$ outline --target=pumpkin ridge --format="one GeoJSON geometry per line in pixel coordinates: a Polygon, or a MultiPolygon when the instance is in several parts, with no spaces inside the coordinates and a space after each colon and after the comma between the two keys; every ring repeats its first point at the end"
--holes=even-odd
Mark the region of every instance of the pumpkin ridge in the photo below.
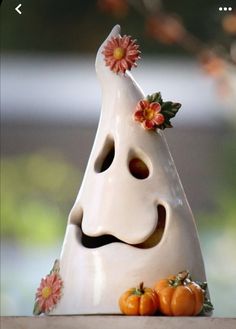
{"type": "Polygon", "coordinates": [[[194,298],[192,290],[187,286],[185,285],[179,285],[181,286],[177,286],[174,290],[171,301],[171,305],[172,315],[178,316],[181,315],[186,316],[190,316],[194,314],[195,304],[195,300],[194,303],[191,303],[193,297],[194,298]],[[178,299],[180,298],[181,295],[185,295],[184,298],[184,303],[187,297],[188,301],[188,304],[187,302],[188,308],[188,310],[186,307],[186,313],[182,314],[183,313],[181,307],[181,314],[179,314],[179,308],[178,306],[182,304],[178,299]],[[190,308],[191,306],[191,310],[190,308]]]}
{"type": "Polygon", "coordinates": [[[172,304],[171,302],[173,298],[174,293],[176,289],[176,288],[170,285],[169,286],[163,289],[162,292],[166,291],[167,293],[168,291],[168,295],[167,295],[169,300],[168,301],[165,305],[168,309],[167,313],[165,313],[163,314],[172,315],[170,316],[174,315],[171,305],[172,304]]]}
{"type": "Polygon", "coordinates": [[[193,292],[195,300],[195,304],[194,311],[193,315],[196,315],[200,313],[203,307],[204,299],[204,293],[200,286],[197,285],[193,282],[191,282],[188,286],[191,291],[193,292]]]}

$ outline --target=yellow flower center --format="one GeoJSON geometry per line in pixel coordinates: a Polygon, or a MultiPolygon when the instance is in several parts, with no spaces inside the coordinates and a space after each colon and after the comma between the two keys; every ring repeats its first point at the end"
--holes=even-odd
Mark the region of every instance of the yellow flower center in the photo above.
{"type": "Polygon", "coordinates": [[[43,288],[42,291],[42,296],[45,300],[46,299],[52,294],[52,288],[51,287],[47,287],[47,286],[43,288]]]}
{"type": "Polygon", "coordinates": [[[147,109],[145,109],[144,112],[144,118],[147,120],[152,120],[154,116],[154,112],[153,109],[149,108],[147,109]]]}
{"type": "Polygon", "coordinates": [[[122,47],[118,47],[114,49],[113,56],[116,60],[121,60],[125,55],[125,49],[121,48],[122,47]]]}

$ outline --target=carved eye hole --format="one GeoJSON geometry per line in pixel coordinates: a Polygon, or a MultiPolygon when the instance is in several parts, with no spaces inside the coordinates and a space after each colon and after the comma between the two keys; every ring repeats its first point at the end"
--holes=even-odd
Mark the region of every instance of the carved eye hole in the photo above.
{"type": "Polygon", "coordinates": [[[112,138],[109,136],[106,140],[105,142],[102,150],[97,158],[97,159],[95,162],[95,167],[94,167],[96,172],[99,173],[106,171],[111,165],[113,161],[115,154],[115,146],[113,138],[112,138]]]}
{"type": "Polygon", "coordinates": [[[130,172],[135,178],[140,179],[144,179],[148,177],[149,175],[149,170],[147,166],[144,162],[144,161],[137,157],[133,158],[132,158],[129,163],[129,168],[130,172]]]}

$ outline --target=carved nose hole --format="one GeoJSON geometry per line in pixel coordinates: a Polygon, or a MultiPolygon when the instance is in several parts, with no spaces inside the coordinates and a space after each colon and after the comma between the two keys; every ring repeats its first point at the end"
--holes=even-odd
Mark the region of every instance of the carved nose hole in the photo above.
{"type": "Polygon", "coordinates": [[[144,179],[148,177],[149,175],[149,170],[147,166],[144,162],[144,161],[139,158],[134,158],[130,160],[129,164],[129,168],[130,172],[135,178],[140,179],[144,179]]]}
{"type": "Polygon", "coordinates": [[[105,142],[102,150],[97,158],[96,162],[95,160],[95,165],[94,167],[96,172],[99,173],[103,172],[108,169],[111,165],[113,161],[115,154],[115,144],[113,138],[112,139],[109,135],[106,140],[105,142]]]}

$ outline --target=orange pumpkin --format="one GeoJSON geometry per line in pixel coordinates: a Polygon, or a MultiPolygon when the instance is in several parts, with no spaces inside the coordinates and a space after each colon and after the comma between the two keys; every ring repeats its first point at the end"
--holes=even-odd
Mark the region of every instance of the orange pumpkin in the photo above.
{"type": "Polygon", "coordinates": [[[191,280],[188,271],[184,271],[175,276],[170,276],[157,282],[154,289],[158,295],[160,304],[159,308],[161,313],[170,316],[190,316],[199,314],[203,308],[205,296],[205,291],[198,284],[191,280]]]}
{"type": "Polygon", "coordinates": [[[154,314],[158,310],[159,304],[158,297],[154,290],[143,286],[142,282],[138,288],[132,288],[122,294],[119,300],[119,305],[121,312],[127,315],[150,315],[154,314]]]}

